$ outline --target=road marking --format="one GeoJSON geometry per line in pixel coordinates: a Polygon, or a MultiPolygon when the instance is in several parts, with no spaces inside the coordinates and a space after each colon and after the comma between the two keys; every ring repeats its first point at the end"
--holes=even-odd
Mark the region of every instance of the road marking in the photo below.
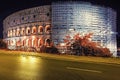
{"type": "Polygon", "coordinates": [[[76,68],[70,67],[66,67],[67,69],[76,70],[82,71],[93,72],[98,73],[102,73],[102,71],[92,70],[86,69],[76,68]]]}

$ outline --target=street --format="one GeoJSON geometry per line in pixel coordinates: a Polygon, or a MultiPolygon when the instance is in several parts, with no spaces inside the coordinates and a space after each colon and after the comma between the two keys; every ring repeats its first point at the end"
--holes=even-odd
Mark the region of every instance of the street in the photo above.
{"type": "Polygon", "coordinates": [[[0,55],[0,80],[120,80],[120,65],[114,64],[107,64],[84,62],[80,62],[70,61],[62,60],[52,59],[43,57],[27,56],[23,55],[19,56],[7,55],[2,54],[4,55],[0,55]]]}

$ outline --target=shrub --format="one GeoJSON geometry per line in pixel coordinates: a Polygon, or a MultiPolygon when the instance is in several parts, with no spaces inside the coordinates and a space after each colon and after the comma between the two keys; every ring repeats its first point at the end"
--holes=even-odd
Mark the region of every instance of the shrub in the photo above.
{"type": "Polygon", "coordinates": [[[100,46],[100,44],[96,42],[94,42],[90,40],[92,35],[93,35],[93,33],[89,33],[83,36],[82,37],[79,33],[75,35],[74,35],[72,39],[71,39],[70,35],[66,36],[65,37],[64,41],[66,44],[66,46],[70,46],[71,47],[71,51],[76,55],[84,55],[89,56],[87,55],[93,56],[97,56],[108,57],[112,56],[109,49],[107,48],[102,48],[102,46],[100,46]]]}
{"type": "Polygon", "coordinates": [[[40,52],[51,53],[58,53],[58,49],[54,46],[47,47],[43,45],[40,49],[40,52]]]}
{"type": "Polygon", "coordinates": [[[0,40],[0,48],[3,49],[7,49],[7,45],[1,38],[0,40]]]}

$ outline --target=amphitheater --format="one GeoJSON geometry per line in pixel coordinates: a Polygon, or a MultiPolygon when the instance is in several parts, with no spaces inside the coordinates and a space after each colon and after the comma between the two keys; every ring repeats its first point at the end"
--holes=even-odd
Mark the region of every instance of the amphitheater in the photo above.
{"type": "Polygon", "coordinates": [[[63,44],[64,42],[63,40],[66,35],[70,34],[70,36],[72,36],[77,33],[84,35],[87,33],[93,33],[92,41],[98,42],[101,43],[101,46],[109,48],[111,52],[115,57],[117,53],[116,32],[116,11],[108,7],[101,6],[92,4],[93,3],[87,2],[75,1],[71,1],[63,2],[65,1],[62,1],[58,2],[53,2],[49,4],[51,5],[44,5],[27,9],[21,10],[10,15],[4,19],[3,24],[4,28],[3,32],[4,40],[8,45],[9,50],[10,49],[14,49],[23,48],[25,49],[29,47],[33,47],[37,49],[43,45],[50,47],[50,42],[56,46],[59,44],[63,44]]]}

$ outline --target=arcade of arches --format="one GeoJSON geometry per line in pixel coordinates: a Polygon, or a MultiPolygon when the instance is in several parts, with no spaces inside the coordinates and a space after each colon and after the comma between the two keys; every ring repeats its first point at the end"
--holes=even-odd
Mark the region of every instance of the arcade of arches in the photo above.
{"type": "Polygon", "coordinates": [[[35,27],[37,26],[29,27],[25,27],[19,28],[8,30],[7,36],[8,38],[6,41],[9,47],[10,46],[16,46],[16,48],[19,47],[35,47],[35,48],[39,47],[43,45],[48,46],[50,46],[50,42],[49,42],[51,39],[51,34],[50,36],[51,29],[50,25],[46,25],[45,27],[41,26],[35,27]]]}

